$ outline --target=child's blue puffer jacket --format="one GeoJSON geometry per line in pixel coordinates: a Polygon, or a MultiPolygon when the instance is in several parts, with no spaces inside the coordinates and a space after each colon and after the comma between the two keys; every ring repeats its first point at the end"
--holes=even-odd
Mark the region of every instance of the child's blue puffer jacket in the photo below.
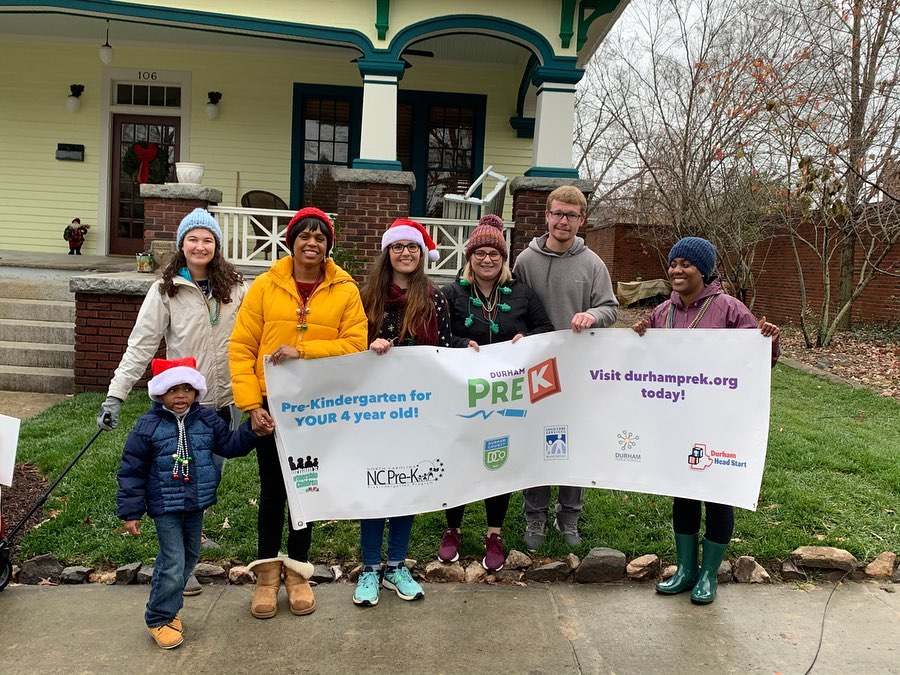
{"type": "Polygon", "coordinates": [[[216,503],[216,490],[221,477],[212,459],[214,453],[228,458],[247,455],[259,441],[247,421],[232,433],[214,410],[194,404],[184,418],[188,452],[192,460],[189,466],[190,481],[185,483],[180,473],[177,480],[173,479],[174,456],[177,451],[178,434],[176,417],[158,402],[154,402],[151,410],[138,419],[125,444],[118,473],[117,516],[124,520],[138,520],[146,512],[151,518],[167,513],[205,509],[216,503]]]}

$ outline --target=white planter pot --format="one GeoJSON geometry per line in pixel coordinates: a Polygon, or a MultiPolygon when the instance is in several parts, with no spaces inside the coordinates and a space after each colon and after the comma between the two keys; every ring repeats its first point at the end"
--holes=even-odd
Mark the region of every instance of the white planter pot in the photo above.
{"type": "Polygon", "coordinates": [[[204,172],[204,165],[195,163],[183,162],[176,162],[175,166],[177,179],[179,183],[188,184],[201,184],[204,172]]]}

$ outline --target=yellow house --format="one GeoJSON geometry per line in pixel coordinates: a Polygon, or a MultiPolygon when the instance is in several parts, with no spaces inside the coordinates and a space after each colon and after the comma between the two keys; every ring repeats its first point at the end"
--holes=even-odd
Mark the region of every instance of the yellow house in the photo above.
{"type": "MultiPolygon", "coordinates": [[[[63,251],[62,230],[75,216],[93,225],[84,251],[99,254],[132,254],[144,249],[144,205],[135,176],[174,182],[176,161],[204,164],[203,184],[221,192],[220,206],[239,206],[247,193],[258,189],[278,196],[290,210],[308,204],[372,223],[386,220],[398,208],[415,217],[442,217],[444,193],[463,193],[488,166],[528,187],[530,178],[546,186],[579,178],[572,164],[573,98],[584,65],[627,4],[627,0],[516,0],[423,2],[419,0],[260,0],[256,2],[185,0],[162,3],[95,0],[0,1],[0,250],[63,251]],[[380,213],[376,207],[356,213],[347,206],[379,185],[404,188],[407,201],[380,213]],[[354,183],[362,187],[342,196],[341,190],[354,183]]],[[[513,203],[506,202],[505,215],[511,218],[513,203]]]]}

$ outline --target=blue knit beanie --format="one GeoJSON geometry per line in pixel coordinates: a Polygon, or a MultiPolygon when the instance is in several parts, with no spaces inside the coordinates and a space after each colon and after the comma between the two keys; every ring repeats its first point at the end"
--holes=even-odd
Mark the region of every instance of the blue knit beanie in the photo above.
{"type": "Polygon", "coordinates": [[[182,249],[183,240],[186,234],[193,229],[201,228],[210,231],[214,236],[216,240],[218,249],[221,249],[222,243],[222,232],[218,223],[209,212],[201,208],[197,208],[183,218],[178,228],[176,236],[176,250],[182,249]]]}
{"type": "Polygon", "coordinates": [[[716,256],[716,247],[709,241],[699,237],[687,237],[678,241],[670,250],[668,260],[670,265],[675,258],[680,258],[691,262],[700,272],[706,282],[715,268],[716,256]]]}

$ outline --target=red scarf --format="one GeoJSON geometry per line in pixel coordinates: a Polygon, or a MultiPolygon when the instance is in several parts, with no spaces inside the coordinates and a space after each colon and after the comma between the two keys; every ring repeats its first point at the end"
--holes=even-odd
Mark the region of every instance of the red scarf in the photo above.
{"type": "MultiPolygon", "coordinates": [[[[423,325],[414,330],[414,336],[408,336],[403,339],[413,338],[416,345],[438,345],[438,330],[436,312],[433,312],[431,318],[423,325]]],[[[398,310],[398,324],[396,328],[398,338],[400,333],[407,299],[406,294],[407,290],[402,288],[391,282],[385,302],[387,306],[398,310]]]]}

